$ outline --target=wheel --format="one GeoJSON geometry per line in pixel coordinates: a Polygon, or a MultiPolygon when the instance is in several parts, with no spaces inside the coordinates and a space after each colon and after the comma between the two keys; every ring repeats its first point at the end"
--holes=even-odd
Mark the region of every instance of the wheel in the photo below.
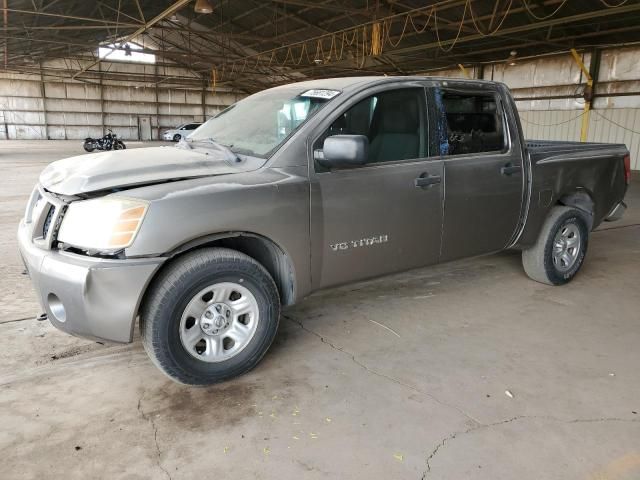
{"type": "Polygon", "coordinates": [[[95,149],[93,142],[86,142],[85,140],[85,143],[83,145],[84,150],[87,152],[93,152],[95,149]]]}
{"type": "Polygon", "coordinates": [[[175,134],[173,137],[173,141],[175,142],[179,142],[181,139],[182,138],[180,134],[175,134]]]}
{"type": "Polygon", "coordinates": [[[121,141],[120,142],[119,140],[114,143],[114,150],[121,150],[126,149],[126,145],[121,141]]]}
{"type": "Polygon", "coordinates": [[[589,231],[584,212],[571,207],[557,206],[552,209],[542,228],[537,241],[535,245],[522,252],[522,260],[525,271],[530,278],[539,282],[551,285],[561,285],[570,281],[581,268],[587,251],[589,231]]]}
{"type": "Polygon", "coordinates": [[[183,384],[198,385],[214,384],[247,372],[259,362],[273,341],[279,324],[280,305],[278,291],[272,278],[262,266],[250,257],[234,250],[219,248],[205,248],[188,253],[169,264],[152,284],[141,309],[140,328],[144,347],[153,362],[172,379],[183,384]]]}

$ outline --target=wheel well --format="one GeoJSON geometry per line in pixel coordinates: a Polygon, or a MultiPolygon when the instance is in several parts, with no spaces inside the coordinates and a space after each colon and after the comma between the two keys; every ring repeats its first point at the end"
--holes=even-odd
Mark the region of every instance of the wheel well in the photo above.
{"type": "Polygon", "coordinates": [[[295,300],[295,277],[293,265],[288,255],[274,242],[262,236],[246,233],[229,233],[209,236],[192,241],[169,253],[170,261],[181,256],[186,252],[205,247],[220,247],[232,249],[248,255],[262,265],[273,278],[279,293],[282,306],[292,305],[295,300]]]}
{"type": "Polygon", "coordinates": [[[590,230],[592,229],[594,220],[594,211],[595,205],[590,193],[583,189],[580,189],[563,195],[558,199],[557,204],[575,208],[585,213],[584,217],[588,224],[590,230]]]}

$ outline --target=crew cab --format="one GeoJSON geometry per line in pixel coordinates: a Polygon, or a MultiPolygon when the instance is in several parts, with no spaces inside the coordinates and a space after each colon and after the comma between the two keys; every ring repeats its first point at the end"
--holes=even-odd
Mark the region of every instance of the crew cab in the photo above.
{"type": "Polygon", "coordinates": [[[521,250],[524,270],[531,279],[551,285],[564,285],[577,274],[585,258],[590,232],[605,220],[621,218],[630,172],[629,150],[621,144],[525,141],[514,101],[505,85],[495,82],[419,77],[351,77],[302,82],[273,88],[247,97],[212,118],[175,147],[158,147],[93,154],[56,161],[43,170],[19,227],[19,247],[44,311],[54,326],[74,335],[115,342],[132,342],[134,329],[139,324],[144,347],[155,364],[172,379],[187,384],[211,384],[244,373],[258,363],[275,337],[282,306],[295,304],[316,290],[406,270],[509,249],[521,250]]]}

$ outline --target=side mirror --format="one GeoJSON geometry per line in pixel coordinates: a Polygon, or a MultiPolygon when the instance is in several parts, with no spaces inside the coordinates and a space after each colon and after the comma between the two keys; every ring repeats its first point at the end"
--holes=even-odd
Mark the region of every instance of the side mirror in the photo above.
{"type": "Polygon", "coordinates": [[[367,137],[363,135],[337,135],[328,137],[324,141],[322,152],[316,152],[316,158],[321,165],[326,168],[340,168],[357,166],[366,164],[368,160],[369,146],[369,142],[367,137]]]}

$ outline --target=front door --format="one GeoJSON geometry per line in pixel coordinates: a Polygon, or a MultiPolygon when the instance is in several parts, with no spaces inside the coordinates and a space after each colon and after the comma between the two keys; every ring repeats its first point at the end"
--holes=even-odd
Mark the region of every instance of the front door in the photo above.
{"type": "Polygon", "coordinates": [[[441,136],[434,143],[439,145],[444,163],[444,214],[441,261],[450,260],[498,251],[508,246],[518,226],[523,200],[524,174],[519,136],[509,132],[517,132],[517,125],[510,124],[505,109],[498,91],[464,85],[459,89],[449,81],[447,87],[432,87],[429,91],[436,110],[433,134],[441,136]]]}
{"type": "Polygon", "coordinates": [[[428,136],[426,130],[426,102],[424,88],[417,87],[383,91],[370,95],[343,109],[313,145],[314,149],[321,149],[325,137],[338,134],[366,135],[370,142],[368,163],[357,168],[324,170],[317,163],[311,185],[312,203],[312,281],[315,288],[322,288],[438,262],[442,217],[442,160],[428,157],[428,136]]]}

